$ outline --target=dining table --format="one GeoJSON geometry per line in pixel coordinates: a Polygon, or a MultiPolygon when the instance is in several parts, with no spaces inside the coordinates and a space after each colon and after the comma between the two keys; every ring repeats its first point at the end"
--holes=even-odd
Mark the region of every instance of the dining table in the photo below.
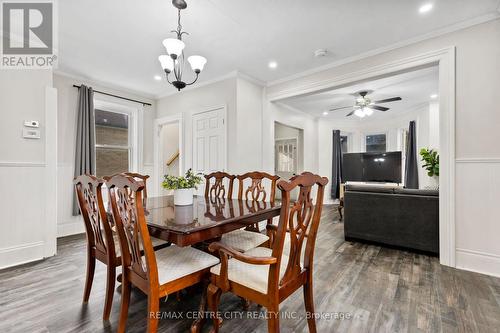
{"type": "MultiPolygon", "coordinates": [[[[196,246],[202,248],[212,241],[216,241],[224,234],[239,229],[251,226],[263,221],[270,221],[275,217],[280,215],[281,206],[279,202],[270,202],[239,199],[215,198],[207,198],[203,196],[194,196],[192,205],[178,206],[174,205],[174,196],[168,196],[150,197],[145,200],[144,206],[147,224],[150,235],[181,247],[188,246],[196,246]]],[[[204,314],[207,307],[206,289],[209,283],[208,278],[203,284],[198,314],[204,314]]],[[[206,317],[202,315],[191,324],[191,332],[201,332],[206,317]]]]}
{"type": "Polygon", "coordinates": [[[174,205],[174,196],[168,196],[150,197],[146,199],[145,207],[146,221],[151,236],[167,241],[181,247],[194,245],[219,238],[224,234],[232,231],[253,225],[259,222],[269,220],[279,215],[281,207],[279,202],[268,202],[239,199],[209,198],[202,196],[194,196],[192,205],[180,206],[174,205]]]}

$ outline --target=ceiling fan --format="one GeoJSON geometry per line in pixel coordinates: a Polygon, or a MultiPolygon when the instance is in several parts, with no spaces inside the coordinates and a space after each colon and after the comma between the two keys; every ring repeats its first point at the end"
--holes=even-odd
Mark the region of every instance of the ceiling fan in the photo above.
{"type": "Polygon", "coordinates": [[[353,110],[345,116],[350,116],[354,114],[361,118],[372,115],[374,110],[386,112],[391,108],[384,107],[375,104],[380,104],[403,100],[401,97],[394,97],[380,100],[376,101],[372,101],[367,95],[373,93],[373,91],[363,90],[365,91],[360,91],[353,94],[355,96],[357,96],[354,106],[349,106],[330,109],[328,111],[335,111],[349,108],[353,108],[353,110]]]}

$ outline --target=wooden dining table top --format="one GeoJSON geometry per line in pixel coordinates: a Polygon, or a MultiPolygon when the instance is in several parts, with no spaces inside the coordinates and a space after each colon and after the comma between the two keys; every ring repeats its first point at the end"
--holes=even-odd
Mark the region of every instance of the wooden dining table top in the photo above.
{"type": "Polygon", "coordinates": [[[257,222],[265,221],[279,215],[281,207],[279,203],[234,199],[206,198],[202,196],[194,196],[193,205],[181,206],[174,205],[173,196],[148,197],[145,206],[146,219],[150,235],[171,242],[179,246],[188,246],[207,240],[216,239],[225,233],[248,226],[257,222]]]}

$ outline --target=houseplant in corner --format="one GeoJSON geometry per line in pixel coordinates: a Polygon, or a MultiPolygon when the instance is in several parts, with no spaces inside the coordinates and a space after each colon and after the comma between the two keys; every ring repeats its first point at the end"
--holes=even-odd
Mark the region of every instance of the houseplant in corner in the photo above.
{"type": "Polygon", "coordinates": [[[162,183],[162,187],[168,190],[174,190],[174,204],[180,206],[189,205],[193,204],[193,195],[194,189],[197,189],[197,185],[202,184],[202,178],[199,176],[193,173],[192,169],[189,169],[184,176],[177,176],[165,175],[162,183]]]}
{"type": "Polygon", "coordinates": [[[439,189],[439,155],[437,151],[433,149],[423,148],[420,151],[420,156],[421,154],[423,164],[422,167],[427,171],[427,175],[431,178],[432,182],[431,189],[439,189]]]}

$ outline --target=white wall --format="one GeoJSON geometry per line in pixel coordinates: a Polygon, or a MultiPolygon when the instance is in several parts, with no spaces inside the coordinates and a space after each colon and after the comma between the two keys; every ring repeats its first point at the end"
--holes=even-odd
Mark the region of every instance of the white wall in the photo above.
{"type": "Polygon", "coordinates": [[[357,72],[418,55],[452,46],[456,46],[456,97],[455,101],[456,121],[455,125],[456,161],[455,225],[456,231],[456,266],[462,268],[500,276],[500,244],[498,237],[500,230],[498,219],[500,212],[499,200],[500,166],[500,150],[498,144],[500,140],[498,102],[497,91],[500,86],[500,19],[489,22],[406,46],[294,79],[288,80],[266,88],[269,95],[308,88],[335,77],[357,72]]]}
{"type": "Polygon", "coordinates": [[[263,142],[262,157],[264,170],[270,173],[274,173],[275,169],[274,164],[275,160],[274,155],[275,123],[276,122],[303,130],[303,136],[304,140],[303,145],[304,149],[303,166],[303,170],[317,173],[319,165],[318,162],[318,121],[313,117],[299,110],[295,110],[281,103],[273,103],[265,102],[265,107],[263,115],[263,131],[262,138],[263,142]]]}
{"type": "Polygon", "coordinates": [[[237,78],[236,82],[237,86],[236,95],[236,104],[237,115],[236,119],[237,127],[237,133],[236,137],[237,143],[236,155],[229,155],[229,157],[237,161],[233,167],[232,172],[239,174],[262,169],[262,104],[263,88],[260,86],[245,79],[237,78]]]}
{"type": "Polygon", "coordinates": [[[234,76],[218,82],[173,94],[159,99],[157,113],[158,118],[179,114],[183,114],[184,124],[184,169],[192,167],[192,136],[191,123],[193,114],[222,106],[226,106],[227,114],[226,124],[227,132],[227,166],[228,172],[237,173],[250,170],[259,169],[261,164],[261,138],[262,88],[241,78],[234,76]]]}
{"type": "Polygon", "coordinates": [[[0,130],[0,199],[0,211],[2,211],[0,241],[0,269],[54,255],[56,250],[56,181],[54,173],[56,165],[56,138],[54,134],[57,128],[56,115],[57,101],[55,92],[52,88],[52,72],[48,70],[0,70],[0,111],[1,115],[0,130]],[[22,139],[24,120],[36,120],[40,121],[41,139],[22,139]]]}
{"type": "MultiPolygon", "coordinates": [[[[72,204],[74,188],[73,186],[77,113],[78,91],[73,85],[87,84],[97,90],[133,99],[149,102],[153,106],[144,106],[143,117],[143,161],[139,161],[139,172],[153,175],[153,135],[152,130],[153,122],[156,117],[156,110],[155,101],[150,99],[130,92],[102,86],[91,81],[58,74],[53,75],[53,84],[58,92],[58,111],[57,115],[59,127],[57,132],[58,148],[57,181],[58,187],[58,237],[84,232],[84,225],[80,216],[72,216],[72,204]]],[[[95,93],[94,97],[99,100],[121,104],[134,107],[142,107],[142,105],[95,93]]]]}

